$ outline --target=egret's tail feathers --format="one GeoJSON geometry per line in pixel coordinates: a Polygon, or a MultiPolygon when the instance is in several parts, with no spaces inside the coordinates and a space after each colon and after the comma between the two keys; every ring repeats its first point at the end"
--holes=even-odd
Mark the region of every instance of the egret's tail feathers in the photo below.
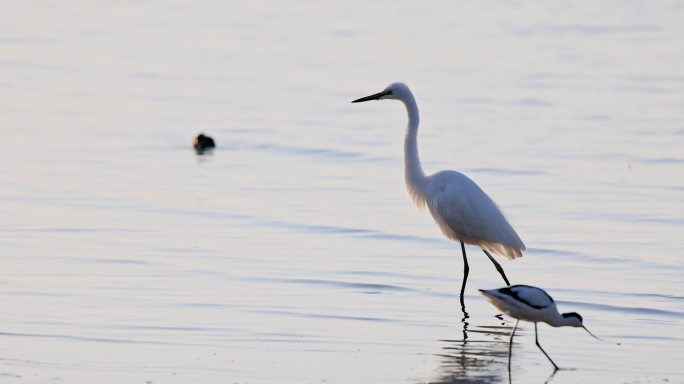
{"type": "Polygon", "coordinates": [[[494,243],[486,242],[483,244],[481,244],[482,247],[491,252],[501,256],[505,257],[510,260],[520,257],[522,257],[522,253],[525,249],[524,245],[521,247],[516,247],[499,243],[494,243]]]}

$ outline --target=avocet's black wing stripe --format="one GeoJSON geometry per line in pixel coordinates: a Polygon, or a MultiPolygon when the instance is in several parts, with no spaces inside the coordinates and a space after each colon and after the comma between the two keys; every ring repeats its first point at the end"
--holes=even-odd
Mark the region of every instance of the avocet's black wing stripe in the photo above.
{"type": "Polygon", "coordinates": [[[531,290],[533,290],[544,296],[550,303],[554,303],[554,301],[552,297],[545,291],[537,287],[530,286],[528,285],[519,284],[509,287],[515,289],[516,287],[527,288],[531,290]]]}
{"type": "Polygon", "coordinates": [[[539,288],[522,285],[514,285],[516,286],[507,287],[499,289],[498,291],[503,294],[509,296],[513,299],[535,309],[542,309],[548,307],[553,304],[553,299],[545,292],[539,288]]]}

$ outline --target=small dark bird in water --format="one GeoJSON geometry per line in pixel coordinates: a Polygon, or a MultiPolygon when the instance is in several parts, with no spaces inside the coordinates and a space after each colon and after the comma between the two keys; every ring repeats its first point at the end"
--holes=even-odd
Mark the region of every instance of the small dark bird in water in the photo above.
{"type": "Polygon", "coordinates": [[[215,144],[214,140],[210,137],[206,136],[201,132],[193,141],[193,148],[199,153],[215,148],[215,144]]]}

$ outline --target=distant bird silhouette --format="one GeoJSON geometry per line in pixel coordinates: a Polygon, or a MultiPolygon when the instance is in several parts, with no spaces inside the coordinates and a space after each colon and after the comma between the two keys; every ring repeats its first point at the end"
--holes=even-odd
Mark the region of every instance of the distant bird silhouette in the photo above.
{"type": "Polygon", "coordinates": [[[206,136],[201,132],[193,141],[193,148],[199,153],[215,148],[215,142],[210,136],[206,136]]]}

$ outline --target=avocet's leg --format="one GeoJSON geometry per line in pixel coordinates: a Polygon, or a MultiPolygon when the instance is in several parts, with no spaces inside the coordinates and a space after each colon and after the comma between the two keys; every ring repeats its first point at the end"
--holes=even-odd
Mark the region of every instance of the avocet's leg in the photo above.
{"type": "Polygon", "coordinates": [[[464,297],[464,293],[466,285],[467,278],[469,273],[469,268],[466,254],[465,247],[463,241],[460,241],[462,251],[464,266],[464,272],[462,286],[460,294],[460,299],[463,311],[464,310],[465,311],[464,297]]]}
{"type": "Polygon", "coordinates": [[[509,348],[509,357],[508,364],[509,380],[510,382],[511,368],[511,362],[512,350],[512,346],[513,338],[519,322],[519,320],[516,320],[516,323],[514,327],[510,337],[509,348]]]}
{"type": "Polygon", "coordinates": [[[559,368],[553,361],[549,356],[543,349],[539,343],[538,340],[537,324],[535,321],[535,340],[536,344],[539,348],[554,366],[555,370],[558,370],[559,368]]]}
{"type": "Polygon", "coordinates": [[[504,280],[508,287],[509,286],[510,286],[509,280],[507,278],[502,267],[500,265],[487,250],[483,249],[484,252],[488,257],[494,265],[498,272],[500,273],[504,280]]]}

